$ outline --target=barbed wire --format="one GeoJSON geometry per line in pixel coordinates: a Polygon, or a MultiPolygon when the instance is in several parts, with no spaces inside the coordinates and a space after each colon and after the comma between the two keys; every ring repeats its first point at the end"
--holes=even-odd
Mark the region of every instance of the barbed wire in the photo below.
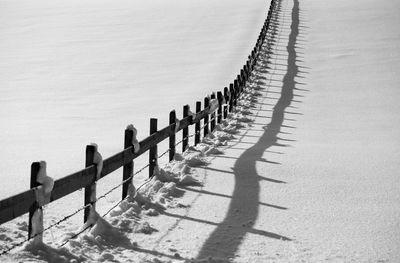
{"type": "MultiPolygon", "coordinates": [[[[128,178],[126,179],[116,186],[112,188],[108,191],[99,197],[93,202],[89,204],[83,206],[72,213],[64,217],[56,222],[51,224],[38,233],[29,238],[27,238],[0,252],[0,256],[2,256],[6,254],[12,250],[23,245],[24,244],[38,236],[43,234],[47,231],[51,229],[65,221],[74,216],[88,207],[89,207],[93,204],[97,203],[100,200],[104,198],[112,192],[114,191],[126,183],[133,179],[134,176],[140,173],[148,167],[149,167],[149,163],[147,165],[143,167],[128,178]]],[[[86,228],[73,236],[64,242],[61,246],[65,245],[69,240],[73,239],[80,234],[86,230],[88,228],[86,228]]],[[[116,205],[106,213],[103,217],[108,214],[111,210],[117,206],[120,202],[116,205]]],[[[41,208],[44,209],[44,207],[41,208]]]]}
{"type": "MultiPolygon", "coordinates": [[[[48,230],[56,226],[72,217],[80,212],[86,208],[90,206],[90,204],[88,204],[78,209],[74,212],[69,215],[66,216],[60,220],[52,224],[51,224],[38,233],[29,238],[26,238],[22,241],[17,243],[12,246],[1,252],[0,251],[0,256],[1,256],[8,253],[10,251],[22,245],[32,239],[33,239],[38,236],[41,235],[48,230]]],[[[44,209],[44,207],[41,208],[44,209]]]]}
{"type": "Polygon", "coordinates": [[[76,233],[72,236],[65,240],[60,246],[61,247],[67,244],[70,240],[74,239],[84,232],[88,229],[92,227],[94,225],[92,224],[88,224],[85,228],[80,231],[76,233]]]}
{"type": "MultiPolygon", "coordinates": [[[[147,164],[139,170],[137,171],[128,178],[123,181],[119,184],[112,188],[96,199],[96,200],[93,204],[104,198],[117,189],[126,183],[133,179],[134,176],[140,173],[150,166],[150,164],[147,164]]],[[[75,238],[93,225],[88,225],[87,227],[72,236],[63,242],[60,246],[63,246],[69,242],[70,240],[75,238]]],[[[107,211],[102,217],[104,217],[107,215],[123,201],[123,199],[122,199],[118,202],[107,211]]],[[[154,177],[150,177],[136,189],[138,191],[144,186],[150,182],[153,178],[154,177]]],[[[162,154],[157,157],[160,158],[167,154],[171,149],[167,149],[167,150],[162,153],[162,154]]],[[[185,137],[182,141],[174,145],[176,146],[184,140],[193,136],[195,135],[190,135],[185,137]]],[[[80,211],[89,206],[90,205],[86,205],[85,207],[79,210],[80,211]]],[[[151,160],[154,161],[156,160],[151,160]]]]}

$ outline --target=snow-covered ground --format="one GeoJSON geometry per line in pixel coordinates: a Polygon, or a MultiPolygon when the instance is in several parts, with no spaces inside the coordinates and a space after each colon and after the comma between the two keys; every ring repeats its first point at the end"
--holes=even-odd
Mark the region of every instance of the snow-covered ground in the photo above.
{"type": "MultiPolygon", "coordinates": [[[[216,135],[167,166],[157,176],[163,183],[153,181],[143,187],[136,196],[131,190],[131,197],[98,223],[96,227],[59,249],[60,233],[46,234],[47,243],[54,246],[41,249],[27,247],[16,255],[14,261],[47,260],[141,262],[398,262],[400,257],[400,182],[397,177],[400,166],[400,144],[398,136],[400,132],[399,100],[400,38],[398,31],[400,4],[394,1],[377,1],[369,0],[343,1],[281,0],[274,34],[269,36],[270,43],[264,48],[243,103],[216,135]]],[[[21,232],[17,228],[1,227],[3,247],[21,232]]],[[[57,230],[68,236],[73,232],[73,227],[63,226],[57,230]]],[[[16,222],[19,229],[26,229],[26,223],[16,222]]]]}
{"type": "Polygon", "coordinates": [[[57,179],[84,167],[84,147],[91,142],[96,142],[105,157],[120,151],[123,145],[123,131],[130,122],[138,128],[140,139],[148,135],[149,118],[159,117],[159,127],[165,127],[170,109],[176,109],[180,115],[182,106],[189,103],[193,107],[196,100],[202,100],[206,94],[224,88],[235,78],[254,45],[268,9],[269,2],[258,0],[245,1],[234,0],[211,1],[177,0],[128,1],[90,0],[55,1],[49,0],[29,1],[0,0],[0,85],[1,89],[0,132],[0,177],[4,184],[0,193],[0,199],[29,188],[30,163],[40,160],[47,160],[49,174],[57,179]]]}

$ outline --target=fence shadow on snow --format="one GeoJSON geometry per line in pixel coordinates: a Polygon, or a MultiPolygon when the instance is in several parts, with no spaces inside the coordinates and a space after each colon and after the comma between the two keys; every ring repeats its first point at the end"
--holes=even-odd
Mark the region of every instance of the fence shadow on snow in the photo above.
{"type": "MultiPolygon", "coordinates": [[[[299,33],[299,4],[298,0],[294,0],[294,4],[291,13],[291,28],[286,51],[288,55],[287,62],[287,69],[284,75],[279,98],[274,106],[271,119],[269,123],[259,123],[265,126],[264,132],[256,143],[242,153],[234,164],[233,173],[235,177],[235,184],[229,207],[225,218],[211,234],[203,245],[197,257],[199,259],[210,257],[234,258],[237,251],[246,234],[258,234],[270,238],[288,241],[293,240],[288,237],[267,231],[253,229],[259,213],[259,206],[260,180],[266,180],[272,183],[285,183],[282,181],[263,177],[258,174],[256,168],[256,163],[271,146],[286,146],[277,143],[279,134],[282,127],[294,128],[295,127],[282,124],[286,117],[285,111],[294,100],[293,100],[297,82],[295,80],[299,73],[299,66],[295,63],[298,61],[295,47],[297,47],[297,37],[299,33]],[[246,222],[246,227],[242,227],[244,222],[246,222]]],[[[256,82],[261,90],[266,86],[266,79],[262,74],[268,73],[268,69],[264,69],[269,63],[270,56],[274,54],[273,47],[278,44],[277,35],[277,27],[280,23],[275,20],[284,15],[279,13],[274,18],[271,35],[271,41],[267,40],[266,46],[262,50],[261,59],[259,62],[261,69],[256,68],[254,73],[260,76],[256,78],[256,82]]],[[[267,163],[279,164],[275,162],[265,160],[267,163]]],[[[277,11],[281,9],[279,0],[277,11]]],[[[282,207],[274,206],[275,208],[282,209],[282,207]]]]}

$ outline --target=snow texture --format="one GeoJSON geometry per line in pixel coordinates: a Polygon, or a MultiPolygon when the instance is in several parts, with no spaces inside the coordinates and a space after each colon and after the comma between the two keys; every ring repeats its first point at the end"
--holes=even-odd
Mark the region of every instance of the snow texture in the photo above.
{"type": "Polygon", "coordinates": [[[36,196],[36,202],[37,200],[39,206],[47,205],[50,201],[51,192],[52,192],[54,185],[54,179],[48,176],[47,173],[47,165],[45,161],[41,161],[40,164],[40,168],[37,177],[37,182],[41,184],[37,187],[35,192],[36,196]]]}
{"type": "MultiPolygon", "coordinates": [[[[5,262],[149,262],[157,263],[254,262],[398,262],[400,258],[400,183],[398,179],[400,148],[398,137],[400,133],[399,101],[400,67],[398,2],[367,0],[344,1],[280,0],[278,12],[244,96],[233,113],[196,147],[190,146],[184,154],[177,153],[171,163],[157,167],[154,177],[140,187],[129,186],[129,196],[104,217],[96,215],[97,220],[95,225],[62,247],[58,245],[79,231],[78,225],[58,227],[54,241],[49,232],[44,244],[29,244],[0,259],[5,262]]],[[[157,14],[165,13],[167,6],[177,10],[170,18],[166,16],[161,28],[170,27],[175,30],[148,31],[161,33],[154,40],[158,46],[168,34],[178,31],[184,39],[186,34],[198,36],[194,45],[204,52],[198,54],[194,64],[202,64],[209,44],[216,45],[224,30],[218,31],[219,23],[206,25],[217,33],[199,31],[191,21],[198,9],[202,17],[196,21],[199,25],[210,15],[218,16],[220,24],[226,19],[239,28],[231,18],[238,19],[232,6],[236,5],[249,21],[263,5],[251,2],[254,9],[243,9],[249,2],[239,5],[237,1],[200,2],[187,1],[144,3],[142,7],[156,5],[157,14]],[[188,12],[187,27],[183,20],[174,20],[175,13],[193,5],[193,12],[188,12]],[[201,12],[203,4],[209,6],[208,12],[201,12]],[[203,40],[210,33],[210,40],[203,40]]],[[[26,217],[11,223],[0,226],[0,247],[5,247],[23,238],[27,230],[26,217]]],[[[197,81],[196,73],[185,71],[181,74],[197,81]]],[[[31,31],[22,25],[20,29],[31,38],[31,31]]],[[[187,53],[172,52],[175,57],[186,57],[187,53]]],[[[131,54],[122,46],[121,52],[125,58],[131,54]]],[[[46,209],[45,221],[54,219],[46,209]]],[[[162,75],[162,71],[152,69],[151,74],[162,75]]],[[[26,84],[21,74],[15,81],[26,84]]],[[[6,109],[12,99],[6,94],[6,109]]],[[[86,100],[80,100],[72,105],[78,107],[86,100]]],[[[107,1],[101,1],[97,7],[107,6],[107,1]]],[[[227,53],[224,46],[220,48],[221,56],[227,53]]],[[[117,32],[120,24],[109,26],[117,32]]],[[[139,109],[148,109],[147,100],[139,109]]],[[[94,11],[87,19],[97,19],[94,11]]],[[[163,53],[155,48],[154,57],[163,53]]],[[[183,92],[189,85],[183,85],[179,92],[183,92]]],[[[226,45],[235,40],[224,39],[226,45]]],[[[160,83],[170,83],[159,77],[160,83]]],[[[119,83],[110,78],[107,83],[119,83]]],[[[17,15],[8,11],[7,17],[17,15]]],[[[15,75],[7,71],[7,78],[15,75]]],[[[133,15],[127,11],[127,19],[133,15]]],[[[111,14],[118,12],[109,8],[111,14]]],[[[158,62],[166,67],[171,65],[158,62]]],[[[30,41],[36,48],[37,43],[30,41]]]]}
{"type": "Polygon", "coordinates": [[[210,106],[209,113],[213,113],[218,109],[219,105],[218,100],[216,99],[211,99],[210,102],[210,106]]]}
{"type": "Polygon", "coordinates": [[[91,147],[92,145],[94,148],[93,158],[93,162],[96,166],[96,177],[99,181],[103,166],[103,159],[101,155],[98,150],[98,145],[95,143],[91,143],[91,147]]]}
{"type": "Polygon", "coordinates": [[[140,145],[138,140],[137,137],[137,129],[132,125],[134,124],[131,124],[127,126],[127,129],[132,131],[133,135],[132,136],[132,142],[131,142],[134,147],[134,152],[137,153],[138,153],[140,149],[140,145]]]}

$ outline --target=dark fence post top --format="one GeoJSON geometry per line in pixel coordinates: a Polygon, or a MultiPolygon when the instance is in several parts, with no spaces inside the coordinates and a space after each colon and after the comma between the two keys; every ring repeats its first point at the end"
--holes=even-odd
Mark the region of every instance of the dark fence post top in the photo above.
{"type": "Polygon", "coordinates": [[[169,161],[172,161],[174,158],[176,150],[175,151],[176,138],[176,134],[175,136],[176,130],[176,112],[175,110],[171,110],[169,116],[169,125],[170,125],[172,130],[171,131],[169,138],[169,161]]]}
{"type": "MultiPolygon", "coordinates": [[[[40,185],[37,181],[38,174],[40,170],[40,162],[33,162],[31,165],[31,171],[30,184],[30,188],[34,188],[40,185]]],[[[29,212],[28,231],[28,238],[30,239],[32,236],[32,227],[33,227],[32,223],[32,219],[35,211],[39,208],[38,205],[37,201],[35,201],[33,205],[30,207],[29,212]]]]}

